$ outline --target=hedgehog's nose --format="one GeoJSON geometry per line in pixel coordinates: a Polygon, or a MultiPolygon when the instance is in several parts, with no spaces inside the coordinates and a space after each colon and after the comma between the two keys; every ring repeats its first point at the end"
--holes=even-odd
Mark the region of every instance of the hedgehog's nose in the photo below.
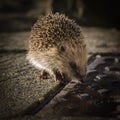
{"type": "Polygon", "coordinates": [[[71,62],[69,64],[73,71],[74,75],[78,80],[79,78],[82,83],[84,81],[84,77],[82,76],[78,67],[76,64],[77,63],[71,62]]]}
{"type": "Polygon", "coordinates": [[[86,78],[86,76],[80,76],[80,80],[83,84],[85,82],[86,78]]]}
{"type": "Polygon", "coordinates": [[[75,76],[75,77],[81,81],[81,82],[85,82],[84,81],[86,77],[83,75],[82,76],[79,70],[74,70],[75,76]]]}

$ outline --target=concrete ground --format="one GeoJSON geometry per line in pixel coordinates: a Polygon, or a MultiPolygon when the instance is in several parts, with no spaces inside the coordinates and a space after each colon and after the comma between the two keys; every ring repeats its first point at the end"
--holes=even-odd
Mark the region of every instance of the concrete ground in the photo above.
{"type": "MultiPolygon", "coordinates": [[[[30,31],[20,31],[18,32],[2,32],[0,35],[0,119],[7,118],[15,117],[14,119],[18,120],[19,119],[24,120],[22,119],[29,120],[36,119],[34,120],[41,119],[39,118],[44,119],[45,116],[42,116],[38,111],[37,115],[31,116],[28,115],[26,116],[23,115],[28,114],[38,105],[42,108],[51,98],[53,96],[57,93],[55,92],[58,91],[63,87],[59,82],[55,82],[52,79],[42,80],[39,79],[39,70],[37,70],[32,66],[30,65],[26,59],[26,57],[28,46],[28,38],[30,34],[30,31]],[[24,116],[23,118],[19,117],[17,116],[24,116]]],[[[86,44],[87,42],[88,55],[99,52],[106,52],[119,53],[120,51],[120,31],[114,28],[106,29],[108,28],[87,27],[82,27],[83,35],[84,33],[86,44]]],[[[80,117],[79,118],[63,117],[63,120],[84,119],[80,117]]],[[[102,118],[96,118],[96,117],[92,119],[98,120],[102,118]]],[[[74,82],[73,86],[77,84],[78,83],[74,82]]],[[[66,90],[68,93],[71,88],[66,90]]],[[[86,120],[90,118],[84,118],[86,120]]],[[[70,85],[71,87],[71,82],[70,85]]]]}

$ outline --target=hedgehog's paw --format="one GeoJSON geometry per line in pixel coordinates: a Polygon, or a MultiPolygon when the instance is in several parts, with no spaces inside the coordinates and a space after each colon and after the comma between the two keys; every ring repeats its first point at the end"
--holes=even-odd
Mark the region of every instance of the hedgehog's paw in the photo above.
{"type": "Polygon", "coordinates": [[[40,73],[40,79],[49,79],[50,77],[49,73],[44,70],[41,70],[40,73]]]}
{"type": "Polygon", "coordinates": [[[58,81],[59,81],[64,84],[66,84],[68,81],[68,79],[65,74],[59,71],[54,71],[54,75],[53,75],[55,82],[58,81]]]}

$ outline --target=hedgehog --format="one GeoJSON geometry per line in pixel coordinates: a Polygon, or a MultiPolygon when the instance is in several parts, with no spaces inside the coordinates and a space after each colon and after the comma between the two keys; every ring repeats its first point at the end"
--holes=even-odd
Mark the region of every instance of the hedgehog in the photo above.
{"type": "Polygon", "coordinates": [[[86,55],[86,46],[82,32],[80,26],[76,24],[74,20],[70,19],[66,16],[63,14],[58,13],[52,14],[52,13],[45,16],[40,17],[33,26],[31,32],[29,39],[29,47],[27,55],[27,58],[32,65],[38,69],[39,69],[40,73],[40,78],[42,78],[46,79],[49,77],[53,78],[56,82],[58,80],[64,83],[73,79],[78,79],[76,80],[82,81],[85,79],[86,75],[86,62],[87,64],[86,55]]]}

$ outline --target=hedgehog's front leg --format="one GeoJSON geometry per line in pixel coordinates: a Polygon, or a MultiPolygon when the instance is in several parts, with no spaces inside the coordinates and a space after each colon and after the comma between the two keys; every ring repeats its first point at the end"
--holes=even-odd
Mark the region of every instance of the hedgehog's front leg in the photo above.
{"type": "Polygon", "coordinates": [[[58,70],[53,70],[52,75],[53,79],[56,81],[60,81],[62,83],[66,84],[68,81],[67,75],[66,74],[61,72],[58,70]]]}

